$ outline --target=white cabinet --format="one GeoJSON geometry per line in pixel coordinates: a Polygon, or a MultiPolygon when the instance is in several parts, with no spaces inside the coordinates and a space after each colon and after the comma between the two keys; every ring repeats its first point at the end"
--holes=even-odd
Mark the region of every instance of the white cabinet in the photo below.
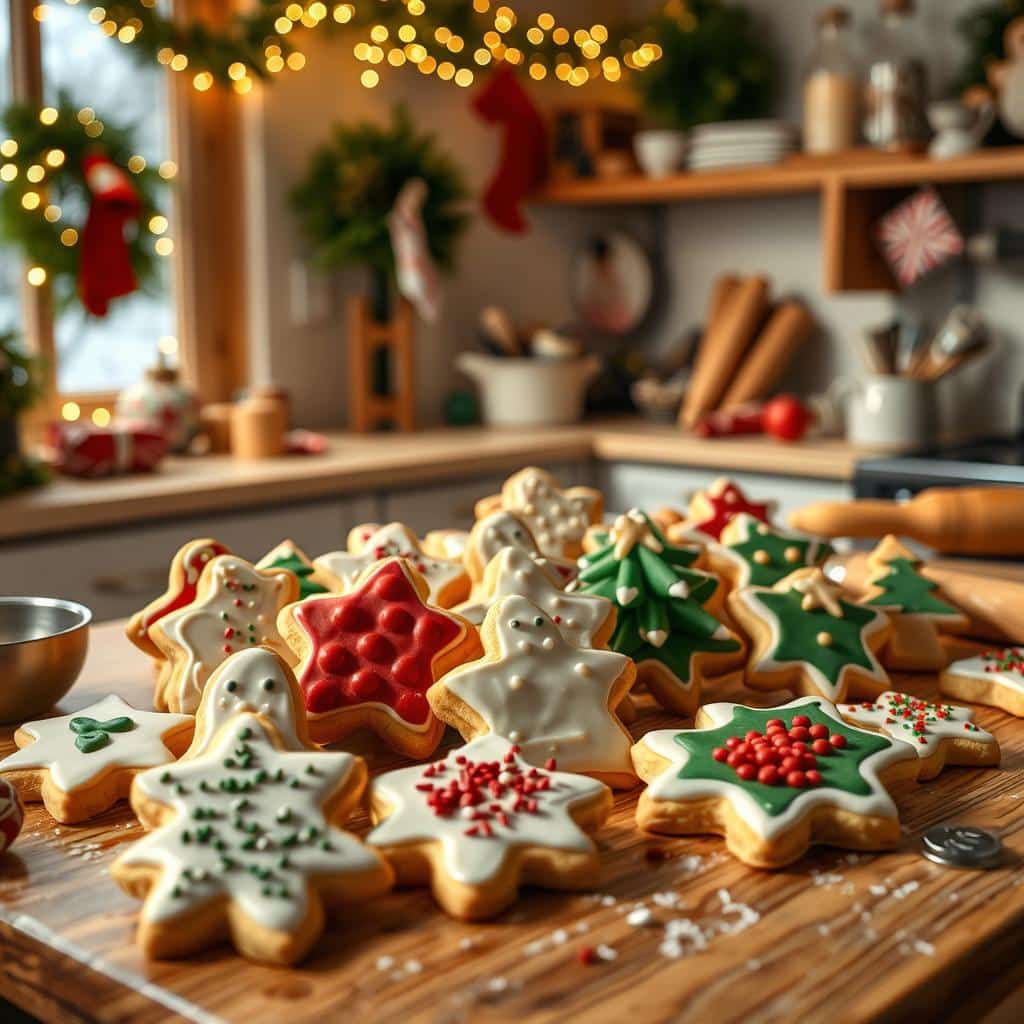
{"type": "Polygon", "coordinates": [[[82,602],[92,609],[98,622],[129,615],[165,589],[169,562],[175,551],[189,539],[205,536],[215,537],[238,554],[255,561],[287,536],[307,550],[311,557],[343,545],[348,530],[357,523],[374,517],[375,505],[367,499],[267,508],[250,514],[208,515],[153,525],[127,527],[82,534],[0,545],[0,593],[57,596],[82,602]]]}
{"type": "Polygon", "coordinates": [[[618,513],[636,506],[650,511],[662,506],[673,507],[683,511],[692,493],[706,487],[720,476],[727,476],[738,484],[752,500],[775,500],[778,504],[778,520],[784,523],[789,513],[813,501],[850,499],[853,495],[850,484],[842,481],[684,467],[672,467],[635,463],[613,463],[600,466],[598,486],[604,491],[607,512],[618,513]]]}

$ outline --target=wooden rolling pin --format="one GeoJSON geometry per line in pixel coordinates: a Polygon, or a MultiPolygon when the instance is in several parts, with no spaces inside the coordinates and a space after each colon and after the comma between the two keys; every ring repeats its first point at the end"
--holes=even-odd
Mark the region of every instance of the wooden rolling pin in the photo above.
{"type": "Polygon", "coordinates": [[[753,276],[742,280],[731,293],[702,341],[699,354],[680,414],[680,423],[691,430],[703,414],[715,408],[725,391],[731,378],[761,323],[767,308],[769,287],[767,279],[761,276],[753,276]]]}
{"type": "MultiPolygon", "coordinates": [[[[944,595],[970,616],[971,622],[965,635],[1002,644],[1024,645],[1024,582],[944,566],[924,565],[921,570],[924,576],[939,585],[944,595]]],[[[835,581],[851,592],[860,595],[866,590],[870,571],[867,552],[847,556],[835,556],[828,561],[825,572],[835,581]]]]}
{"type": "Polygon", "coordinates": [[[923,491],[906,503],[875,499],[814,503],[791,514],[788,520],[794,528],[820,536],[870,538],[892,533],[908,536],[941,552],[965,555],[1024,556],[1024,487],[984,488],[933,488],[923,491]]]}
{"type": "Polygon", "coordinates": [[[781,303],[775,308],[741,364],[719,407],[728,410],[768,395],[797,350],[811,334],[814,324],[813,318],[803,304],[795,300],[789,300],[781,303]]]}

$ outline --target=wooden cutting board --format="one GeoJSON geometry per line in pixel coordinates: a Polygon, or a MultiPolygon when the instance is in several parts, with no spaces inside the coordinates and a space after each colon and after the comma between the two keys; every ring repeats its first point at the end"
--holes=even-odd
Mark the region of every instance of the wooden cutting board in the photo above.
{"type": "MultiPolygon", "coordinates": [[[[1024,983],[1024,870],[1024,722],[981,708],[977,720],[1003,743],[1003,767],[995,770],[950,769],[934,781],[897,790],[906,834],[898,852],[873,856],[821,848],[783,872],[763,873],[739,865],[716,838],[646,838],[632,824],[636,792],[617,794],[614,816],[600,836],[605,867],[601,885],[593,894],[530,893],[494,923],[468,925],[444,917],[423,891],[396,893],[359,909],[355,919],[337,922],[305,964],[290,970],[252,966],[225,947],[186,963],[147,963],[136,950],[132,932],[138,905],[111,882],[106,869],[118,850],[142,833],[125,804],[81,827],[58,826],[35,804],[13,851],[0,859],[0,993],[45,1021],[237,1021],[246,1024],[342,1021],[670,1021],[932,1019],[940,1014],[973,1021],[1024,983]],[[947,820],[999,829],[1011,856],[1006,866],[987,872],[955,871],[929,863],[918,854],[922,830],[947,820]],[[662,952],[666,922],[688,918],[710,935],[702,951],[681,942],[677,958],[662,952]],[[582,946],[607,946],[613,958],[585,966],[577,959],[582,946]],[[652,924],[634,927],[626,916],[640,904],[652,910],[652,924]],[[735,908],[723,913],[723,893],[735,908]]],[[[149,699],[150,668],[114,625],[95,627],[84,677],[61,711],[73,710],[110,690],[144,706],[149,699]]],[[[633,732],[672,725],[669,715],[643,708],[633,732]]],[[[936,697],[933,678],[898,683],[921,696],[936,697]]],[[[374,772],[397,764],[395,757],[367,747],[374,772]]],[[[0,731],[0,754],[11,750],[11,729],[0,731]]],[[[724,699],[739,696],[735,683],[714,693],[724,699]]]]}

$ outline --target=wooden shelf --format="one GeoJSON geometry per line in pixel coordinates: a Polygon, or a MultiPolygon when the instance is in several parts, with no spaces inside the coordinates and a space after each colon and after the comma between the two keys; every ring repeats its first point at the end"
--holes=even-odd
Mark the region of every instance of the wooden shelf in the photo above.
{"type": "Polygon", "coordinates": [[[781,164],[705,172],[686,172],[662,178],[631,177],[607,180],[589,179],[550,183],[532,198],[539,204],[580,206],[653,205],[700,200],[819,194],[822,205],[824,287],[828,292],[894,290],[896,286],[874,248],[872,228],[877,219],[913,189],[926,184],[949,186],[1024,180],[1024,146],[979,151],[964,157],[939,161],[920,155],[894,155],[857,150],[841,158],[821,159],[796,156],[781,164]]]}

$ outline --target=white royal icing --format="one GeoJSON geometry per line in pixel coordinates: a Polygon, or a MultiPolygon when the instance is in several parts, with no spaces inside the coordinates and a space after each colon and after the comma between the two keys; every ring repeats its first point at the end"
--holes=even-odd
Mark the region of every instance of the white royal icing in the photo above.
{"type": "Polygon", "coordinates": [[[563,556],[567,545],[578,546],[594,517],[593,512],[598,499],[596,494],[583,492],[579,489],[561,490],[550,475],[539,469],[529,469],[521,472],[506,482],[503,497],[504,504],[525,520],[543,553],[552,556],[563,556]]]}
{"type": "Polygon", "coordinates": [[[15,770],[48,769],[53,783],[65,793],[86,786],[113,768],[148,768],[173,762],[176,756],[164,745],[163,738],[167,733],[192,721],[192,716],[136,710],[117,695],[108,695],[90,706],[72,714],[26,723],[21,728],[35,740],[0,762],[0,773],[15,770]],[[72,719],[89,717],[101,722],[123,717],[131,719],[135,726],[126,732],[108,732],[109,743],[86,754],[74,745],[78,734],[69,726],[72,719]]]}
{"type": "Polygon", "coordinates": [[[327,822],[322,808],[343,785],[356,762],[351,753],[319,751],[297,741],[293,693],[278,661],[269,652],[254,650],[236,656],[240,671],[223,674],[220,683],[239,678],[248,689],[258,682],[261,694],[274,693],[257,714],[247,709],[255,702],[241,698],[233,707],[221,707],[218,687],[205,696],[201,714],[217,729],[175,765],[137,775],[135,785],[145,797],[173,808],[174,819],[150,833],[119,858],[118,865],[149,865],[162,868],[159,878],[147,896],[142,913],[151,922],[166,922],[224,896],[236,902],[251,920],[277,931],[291,931],[304,920],[307,908],[307,879],[314,875],[372,871],[379,863],[377,856],[354,837],[327,822]],[[248,791],[221,788],[220,782],[227,779],[254,783],[248,791]],[[276,684],[271,692],[261,685],[268,679],[276,684]],[[249,871],[250,867],[271,873],[263,877],[249,871]],[[280,749],[275,744],[282,741],[289,749],[280,749]],[[267,773],[257,784],[258,773],[267,773]]]}
{"type": "Polygon", "coordinates": [[[539,564],[523,548],[505,547],[497,553],[488,568],[483,587],[484,595],[453,609],[475,625],[482,624],[488,610],[501,598],[512,595],[519,595],[527,598],[551,617],[567,640],[578,647],[593,647],[595,635],[614,612],[614,606],[605,598],[595,595],[564,592],[550,570],[539,564]]]}
{"type": "Polygon", "coordinates": [[[612,651],[574,648],[545,613],[523,596],[509,596],[497,603],[488,614],[487,624],[494,623],[498,651],[485,639],[488,656],[497,653],[497,660],[484,659],[456,668],[439,682],[478,713],[492,732],[505,737],[520,746],[524,759],[539,766],[552,756],[568,771],[632,774],[629,738],[609,708],[613,685],[629,664],[629,658],[612,651]]]}
{"type": "Polygon", "coordinates": [[[894,691],[886,691],[873,702],[849,703],[838,705],[837,710],[846,721],[878,730],[889,736],[911,744],[920,757],[927,758],[936,752],[944,740],[967,740],[977,743],[990,744],[996,742],[993,736],[973,723],[974,712],[968,708],[947,704],[935,704],[910,695],[894,691]],[[923,728],[914,729],[917,721],[923,721],[923,728]]]}
{"type": "Polygon", "coordinates": [[[159,627],[165,638],[185,653],[184,668],[177,667],[178,707],[193,714],[199,705],[206,682],[214,670],[230,655],[250,645],[249,637],[255,637],[255,643],[287,649],[276,625],[277,614],[292,593],[293,576],[285,570],[257,570],[244,560],[232,555],[224,555],[211,560],[204,572],[211,577],[202,581],[204,587],[209,586],[205,597],[161,619],[159,627]],[[228,629],[235,630],[231,637],[225,636],[228,629]]]}
{"type": "Polygon", "coordinates": [[[1024,647],[996,650],[992,652],[995,657],[991,657],[986,653],[953,662],[946,668],[946,674],[952,676],[961,676],[994,684],[1024,694],[1024,669],[1007,671],[998,669],[997,665],[1016,650],[1020,650],[1019,661],[1024,667],[1024,647]]]}
{"type": "Polygon", "coordinates": [[[428,600],[434,604],[445,589],[466,574],[461,560],[432,557],[424,552],[419,542],[403,524],[395,522],[379,528],[362,545],[357,552],[337,551],[324,554],[313,560],[314,566],[324,569],[338,579],[346,590],[351,588],[365,569],[386,557],[399,556],[407,560],[425,579],[429,588],[428,600]]]}
{"type": "Polygon", "coordinates": [[[437,841],[442,844],[444,869],[451,878],[470,885],[487,884],[499,874],[514,849],[527,846],[578,852],[593,852],[594,844],[573,820],[570,811],[575,805],[593,800],[605,788],[602,783],[581,775],[529,767],[523,759],[513,755],[519,773],[535,772],[533,779],[549,779],[549,788],[529,793],[537,802],[536,812],[514,811],[517,796],[511,788],[473,808],[473,817],[455,813],[442,816],[434,812],[427,800],[429,794],[420,788],[428,783],[441,788],[458,777],[461,770],[455,759],[462,756],[472,762],[502,762],[513,746],[506,738],[487,734],[448,754],[432,766],[419,765],[386,773],[372,782],[372,797],[389,805],[387,816],[367,837],[368,844],[383,847],[437,841]],[[467,834],[479,820],[487,820],[492,835],[467,834]],[[499,811],[507,815],[508,825],[503,825],[495,815],[499,811]]]}
{"type": "MultiPolygon", "coordinates": [[[[854,814],[896,819],[898,815],[896,805],[880,781],[879,773],[893,764],[918,757],[910,745],[897,740],[889,739],[890,746],[866,757],[859,765],[860,775],[871,790],[868,795],[854,794],[824,785],[802,789],[783,812],[770,816],[740,784],[715,779],[679,778],[678,774],[690,755],[674,738],[681,733],[703,731],[696,730],[664,729],[648,732],[638,743],[669,762],[669,766],[649,783],[647,792],[652,799],[667,802],[682,802],[717,797],[726,798],[748,826],[761,838],[771,839],[787,831],[818,807],[836,807],[854,814]]],[[[843,723],[834,705],[820,697],[802,697],[772,709],[784,718],[810,704],[816,704],[827,716],[843,723]]],[[[718,728],[732,720],[734,708],[742,705],[720,702],[702,706],[702,713],[711,720],[706,729],[718,728]]]]}

